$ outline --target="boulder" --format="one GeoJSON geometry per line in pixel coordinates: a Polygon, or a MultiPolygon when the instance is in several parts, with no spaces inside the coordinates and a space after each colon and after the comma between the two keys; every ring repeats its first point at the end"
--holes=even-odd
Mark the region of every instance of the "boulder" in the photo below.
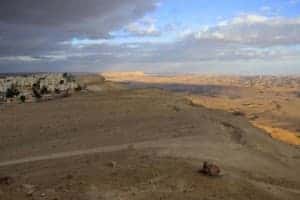
{"type": "Polygon", "coordinates": [[[199,172],[208,176],[219,176],[221,171],[219,167],[216,165],[212,163],[205,161],[203,164],[202,168],[199,171],[199,172]]]}

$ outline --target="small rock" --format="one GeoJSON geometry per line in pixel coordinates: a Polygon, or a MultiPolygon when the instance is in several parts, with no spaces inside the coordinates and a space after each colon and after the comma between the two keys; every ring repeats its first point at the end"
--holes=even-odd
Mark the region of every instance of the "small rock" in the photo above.
{"type": "Polygon", "coordinates": [[[117,166],[117,162],[115,161],[111,161],[110,163],[109,161],[109,166],[115,169],[117,166]]]}
{"type": "Polygon", "coordinates": [[[244,115],[246,114],[241,111],[234,111],[231,113],[235,116],[246,116],[244,115]]]}
{"type": "Polygon", "coordinates": [[[202,169],[199,170],[200,173],[210,176],[219,176],[221,171],[219,167],[216,165],[208,162],[204,162],[203,165],[202,169]]]}
{"type": "Polygon", "coordinates": [[[14,179],[12,177],[8,176],[3,176],[5,177],[0,177],[0,185],[11,185],[14,181],[14,179]]]}
{"type": "Polygon", "coordinates": [[[69,180],[74,178],[75,177],[71,174],[69,174],[66,176],[66,180],[67,178],[69,180]]]}
{"type": "Polygon", "coordinates": [[[250,121],[251,120],[255,120],[259,118],[259,116],[258,116],[254,114],[254,115],[249,116],[250,121]]]}
{"type": "Polygon", "coordinates": [[[26,195],[31,196],[32,196],[35,191],[36,187],[33,185],[27,184],[23,184],[22,186],[26,194],[26,195]]]}
{"type": "Polygon", "coordinates": [[[86,183],[84,181],[80,181],[79,184],[80,185],[84,185],[86,183]]]}
{"type": "Polygon", "coordinates": [[[181,109],[177,106],[173,106],[172,108],[175,112],[179,112],[180,110],[181,109]]]}

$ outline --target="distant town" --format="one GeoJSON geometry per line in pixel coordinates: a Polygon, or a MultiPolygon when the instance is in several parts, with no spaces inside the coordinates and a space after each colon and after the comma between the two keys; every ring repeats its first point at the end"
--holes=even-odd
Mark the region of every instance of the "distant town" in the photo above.
{"type": "Polygon", "coordinates": [[[69,96],[72,92],[81,90],[83,86],[78,83],[74,75],[67,73],[44,73],[40,74],[29,74],[7,75],[0,75],[0,103],[7,103],[18,102],[22,103],[29,102],[35,102],[45,100],[50,100],[56,98],[69,96]]]}

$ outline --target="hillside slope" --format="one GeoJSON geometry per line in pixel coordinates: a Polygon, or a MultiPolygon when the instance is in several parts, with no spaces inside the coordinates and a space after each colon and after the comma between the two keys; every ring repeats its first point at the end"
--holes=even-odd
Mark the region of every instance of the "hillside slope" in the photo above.
{"type": "Polygon", "coordinates": [[[61,198],[86,199],[98,199],[92,195],[98,196],[103,199],[112,199],[109,195],[117,195],[128,199],[160,199],[161,195],[169,199],[196,199],[200,194],[210,199],[222,199],[223,197],[243,199],[259,198],[276,199],[296,199],[300,193],[300,181],[299,177],[300,155],[300,149],[274,140],[250,124],[245,117],[235,116],[230,113],[209,109],[195,105],[182,96],[161,90],[149,89],[137,90],[109,90],[101,92],[81,93],[65,99],[34,104],[16,104],[1,108],[0,117],[0,176],[11,176],[18,180],[11,185],[1,188],[2,195],[7,199],[25,199],[21,184],[40,185],[35,194],[40,195],[45,193],[51,197],[56,195],[61,198]],[[196,172],[204,160],[212,160],[222,168],[223,177],[211,180],[200,175],[196,172]],[[119,164],[115,170],[106,167],[112,160],[119,164]],[[24,163],[3,165],[9,161],[16,161],[23,158],[24,163]],[[156,190],[152,184],[141,185],[143,181],[150,182],[153,178],[156,190]],[[61,178],[70,174],[74,177],[70,180],[61,178]],[[155,194],[153,198],[149,198],[149,194],[155,194]],[[45,156],[40,159],[34,159],[38,156],[45,156]],[[57,188],[57,184],[61,185],[61,190],[57,188]],[[64,152],[63,156],[54,157],[64,152]],[[185,184],[188,192],[184,193],[185,184]],[[33,162],[27,163],[26,158],[33,162]],[[103,153],[101,147],[106,148],[103,153]],[[171,186],[175,183],[180,185],[171,186]]]}

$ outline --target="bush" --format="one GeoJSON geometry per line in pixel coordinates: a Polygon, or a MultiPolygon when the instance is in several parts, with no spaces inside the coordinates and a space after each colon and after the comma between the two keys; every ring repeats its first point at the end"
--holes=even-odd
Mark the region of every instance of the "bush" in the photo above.
{"type": "Polygon", "coordinates": [[[55,88],[54,92],[56,93],[54,94],[60,94],[61,93],[59,89],[55,88]]]}
{"type": "Polygon", "coordinates": [[[83,86],[79,85],[75,88],[75,92],[76,90],[77,92],[82,91],[82,87],[83,86]]]}
{"type": "Polygon", "coordinates": [[[62,78],[68,79],[66,78],[70,75],[66,72],[65,73],[64,72],[62,76],[64,77],[62,78]]]}
{"type": "Polygon", "coordinates": [[[6,93],[6,98],[13,98],[14,97],[14,93],[12,89],[11,88],[7,88],[6,93]]]}
{"type": "Polygon", "coordinates": [[[20,93],[18,89],[13,85],[12,84],[11,88],[7,88],[6,93],[6,98],[12,98],[19,95],[20,93]]]}
{"type": "Polygon", "coordinates": [[[25,103],[26,99],[27,98],[23,95],[21,95],[20,98],[21,102],[24,103],[25,103]]]}
{"type": "Polygon", "coordinates": [[[32,87],[33,96],[38,99],[40,99],[42,96],[40,92],[40,86],[39,81],[38,83],[34,83],[32,87]]]}
{"type": "MultiPolygon", "coordinates": [[[[71,74],[67,73],[63,73],[63,75],[62,75],[64,79],[66,79],[67,82],[74,82],[75,81],[75,77],[71,74]]],[[[65,83],[60,83],[63,84],[65,83]]]]}
{"type": "Polygon", "coordinates": [[[40,88],[40,84],[38,83],[34,83],[32,87],[33,88],[37,90],[41,89],[40,88]]]}
{"type": "Polygon", "coordinates": [[[40,99],[42,96],[39,91],[38,89],[33,87],[32,89],[34,97],[38,99],[40,99]]]}
{"type": "Polygon", "coordinates": [[[43,86],[40,91],[40,92],[42,95],[47,94],[49,94],[48,88],[45,86],[43,86]]]}

